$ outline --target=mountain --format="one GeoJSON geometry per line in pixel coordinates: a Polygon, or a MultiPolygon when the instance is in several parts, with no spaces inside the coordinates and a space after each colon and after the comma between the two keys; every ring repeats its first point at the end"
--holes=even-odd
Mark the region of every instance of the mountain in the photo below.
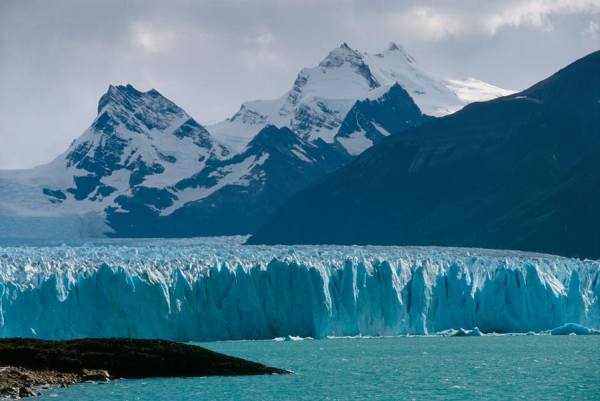
{"type": "Polygon", "coordinates": [[[359,124],[345,124],[338,141],[329,144],[318,138],[306,139],[285,127],[265,126],[241,152],[234,154],[214,140],[210,133],[180,108],[155,90],[141,92],[129,86],[110,86],[99,102],[97,116],[88,129],[70,145],[69,149],[50,163],[30,170],[0,172],[0,226],[3,238],[44,237],[58,238],[112,236],[121,237],[219,235],[248,233],[258,228],[287,197],[324,175],[346,164],[355,153],[395,131],[427,120],[405,91],[396,85],[381,93],[373,93],[370,99],[356,103],[353,114],[359,124]],[[341,144],[363,133],[373,139],[352,147],[353,154],[349,154],[341,144]],[[398,112],[386,116],[386,110],[398,112]]]}
{"type": "Polygon", "coordinates": [[[561,254],[599,259],[600,234],[597,229],[600,219],[600,169],[598,165],[598,155],[600,155],[600,146],[586,152],[584,157],[568,172],[557,186],[533,198],[493,223],[485,234],[490,237],[488,243],[501,242],[505,248],[521,248],[525,246],[545,252],[555,252],[559,249],[561,254]]]}
{"type": "MultiPolygon", "coordinates": [[[[99,101],[97,117],[90,128],[70,146],[69,151],[59,159],[62,167],[66,160],[66,167],[74,177],[74,185],[66,190],[77,200],[101,201],[119,190],[134,188],[143,182],[144,187],[157,188],[173,185],[189,175],[190,171],[202,170],[208,161],[225,157],[229,154],[226,149],[213,142],[208,131],[182,110],[155,90],[143,93],[128,85],[119,87],[111,86],[106,94],[99,101]],[[121,171],[119,176],[114,175],[116,171],[121,171]]],[[[64,196],[55,197],[59,203],[64,196]]]]}
{"type": "Polygon", "coordinates": [[[234,152],[240,151],[265,125],[286,126],[307,140],[321,139],[327,143],[335,143],[335,137],[345,117],[357,101],[380,96],[395,84],[401,86],[409,95],[423,114],[437,117],[455,112],[470,102],[485,100],[512,93],[474,79],[464,80],[441,80],[430,75],[399,45],[391,43],[384,52],[373,54],[357,51],[344,43],[339,47],[333,50],[315,67],[302,69],[297,76],[291,90],[276,100],[258,100],[244,103],[236,114],[227,120],[207,127],[215,139],[234,152]]]}
{"type": "Polygon", "coordinates": [[[455,114],[437,119],[421,126],[390,137],[366,151],[350,164],[326,177],[288,200],[248,242],[253,244],[294,243],[381,244],[458,246],[520,249],[591,258],[600,258],[600,240],[596,228],[600,222],[597,205],[599,172],[597,161],[600,148],[600,52],[595,52],[577,61],[543,81],[522,92],[490,101],[471,104],[455,114]]]}
{"type": "Polygon", "coordinates": [[[48,164],[28,170],[0,172],[0,224],[5,236],[97,236],[112,231],[105,223],[105,208],[114,206],[116,199],[143,191],[158,194],[196,171],[202,170],[209,161],[225,158],[229,151],[213,141],[208,131],[181,109],[155,90],[141,92],[129,85],[125,86],[110,86],[99,102],[97,116],[89,128],[71,144],[67,151],[48,164]],[[38,227],[32,233],[31,226],[38,227]]]}
{"type": "MultiPolygon", "coordinates": [[[[90,126],[64,153],[48,164],[28,170],[0,172],[0,237],[78,237],[116,236],[123,237],[167,237],[244,234],[256,231],[289,196],[329,173],[343,166],[366,149],[390,135],[402,132],[431,120],[431,116],[463,106],[464,102],[448,81],[433,79],[418,68],[413,58],[396,45],[392,45],[384,52],[372,56],[352,49],[345,43],[328,55],[317,67],[305,69],[300,72],[292,90],[276,101],[248,102],[233,118],[215,126],[204,127],[171,101],[153,89],[143,93],[131,86],[110,86],[99,102],[97,116],[90,126]]],[[[502,89],[473,83],[453,85],[474,97],[494,95],[502,89]]]]}
{"type": "Polygon", "coordinates": [[[244,151],[226,160],[212,159],[204,169],[168,188],[157,193],[141,188],[144,192],[130,197],[124,196],[115,200],[119,207],[108,210],[107,219],[110,225],[121,236],[131,237],[150,236],[173,237],[203,235],[226,235],[247,233],[261,225],[285,199],[318,178],[346,163],[350,159],[347,154],[335,149],[321,141],[306,142],[286,127],[280,128],[270,125],[264,128],[253,138],[244,151]]]}
{"type": "Polygon", "coordinates": [[[423,114],[409,95],[399,84],[395,83],[381,96],[375,91],[366,99],[357,101],[344,117],[334,138],[334,142],[341,145],[350,156],[356,156],[373,145],[392,133],[399,133],[428,121],[431,117],[423,114]]]}

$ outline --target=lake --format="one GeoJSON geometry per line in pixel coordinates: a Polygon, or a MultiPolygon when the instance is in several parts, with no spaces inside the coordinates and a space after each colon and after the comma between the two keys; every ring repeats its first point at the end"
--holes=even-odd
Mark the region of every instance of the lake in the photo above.
{"type": "Polygon", "coordinates": [[[292,341],[228,341],[199,344],[212,350],[261,362],[269,365],[294,371],[294,375],[282,376],[225,377],[123,380],[105,384],[83,384],[64,389],[48,389],[39,400],[108,401],[140,400],[144,401],[169,400],[177,401],[192,400],[370,400],[540,400],[600,400],[600,336],[492,336],[461,338],[431,336],[427,337],[358,338],[292,341]]]}

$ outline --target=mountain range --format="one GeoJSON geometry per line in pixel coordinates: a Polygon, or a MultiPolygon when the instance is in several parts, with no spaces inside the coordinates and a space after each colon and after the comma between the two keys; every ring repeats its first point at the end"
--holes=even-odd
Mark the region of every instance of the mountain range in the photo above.
{"type": "Polygon", "coordinates": [[[300,243],[430,245],[529,250],[585,258],[600,258],[600,165],[600,51],[584,57],[524,91],[484,102],[474,103],[451,115],[434,119],[417,127],[389,137],[364,152],[353,161],[293,196],[247,241],[253,244],[300,243]]]}
{"type": "Polygon", "coordinates": [[[392,43],[382,53],[370,54],[354,50],[345,43],[331,51],[316,67],[301,69],[291,90],[278,99],[245,102],[234,116],[218,124],[203,126],[174,103],[153,89],[143,93],[130,85],[112,87],[99,99],[97,116],[90,126],[65,152],[49,163],[32,169],[15,171],[0,171],[0,237],[25,238],[79,238],[104,236],[135,237],[169,237],[244,234],[256,231],[289,196],[348,163],[374,144],[382,143],[389,136],[410,130],[438,117],[457,111],[471,101],[493,98],[511,93],[477,80],[443,80],[426,73],[402,47],[392,43]]]}

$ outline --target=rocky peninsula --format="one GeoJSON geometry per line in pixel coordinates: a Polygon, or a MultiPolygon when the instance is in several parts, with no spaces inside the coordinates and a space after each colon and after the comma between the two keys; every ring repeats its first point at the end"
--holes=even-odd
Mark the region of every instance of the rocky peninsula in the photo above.
{"type": "Polygon", "coordinates": [[[9,398],[20,398],[38,395],[38,388],[56,385],[67,386],[71,384],[89,381],[106,381],[122,378],[176,377],[209,376],[227,376],[273,374],[286,374],[290,372],[239,358],[229,356],[208,350],[199,346],[163,340],[146,340],[121,338],[54,341],[14,338],[16,339],[0,339],[0,397],[9,398]]]}

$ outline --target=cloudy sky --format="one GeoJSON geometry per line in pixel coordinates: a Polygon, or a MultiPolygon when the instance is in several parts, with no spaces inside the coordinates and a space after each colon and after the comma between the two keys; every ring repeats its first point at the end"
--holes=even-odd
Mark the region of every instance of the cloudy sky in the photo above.
{"type": "Polygon", "coordinates": [[[349,0],[159,1],[0,0],[0,169],[29,167],[49,161],[60,153],[87,128],[95,116],[97,101],[110,84],[130,83],[140,89],[156,88],[203,124],[215,122],[232,115],[244,100],[277,97],[289,89],[299,69],[317,64],[330,50],[345,41],[354,48],[365,51],[381,51],[391,40],[402,44],[426,70],[443,77],[454,78],[475,77],[509,89],[523,89],[578,58],[600,48],[600,0],[420,0],[349,0]]]}

